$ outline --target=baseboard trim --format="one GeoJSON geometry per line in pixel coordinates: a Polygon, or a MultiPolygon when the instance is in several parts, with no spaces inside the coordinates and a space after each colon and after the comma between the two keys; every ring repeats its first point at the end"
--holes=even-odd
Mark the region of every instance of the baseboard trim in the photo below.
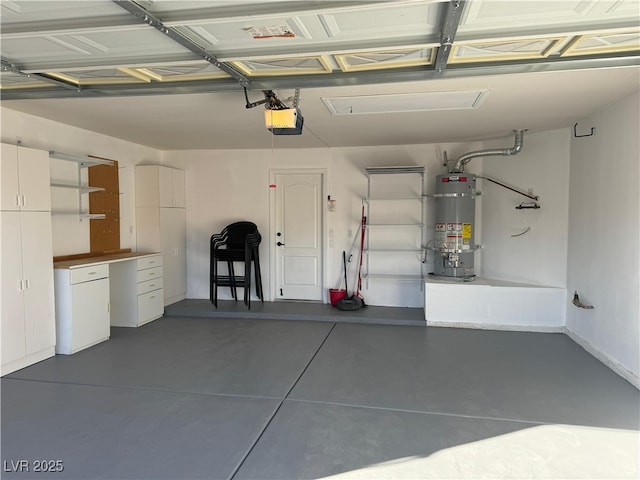
{"type": "Polygon", "coordinates": [[[578,334],[566,327],[563,328],[564,333],[585,350],[620,376],[633,385],[636,389],[640,390],[640,377],[636,375],[611,357],[597,348],[587,340],[578,334]]]}
{"type": "Polygon", "coordinates": [[[564,326],[525,325],[495,324],[490,324],[466,322],[433,321],[427,320],[427,326],[440,327],[473,329],[511,331],[516,331],[542,333],[564,333],[564,326]]]}
{"type": "Polygon", "coordinates": [[[4,376],[26,367],[55,356],[55,347],[51,346],[22,358],[1,366],[0,371],[1,376],[4,376]]]}

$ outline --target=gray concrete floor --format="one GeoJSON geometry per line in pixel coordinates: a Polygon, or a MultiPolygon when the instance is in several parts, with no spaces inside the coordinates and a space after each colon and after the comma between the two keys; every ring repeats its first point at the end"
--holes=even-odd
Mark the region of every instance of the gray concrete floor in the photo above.
{"type": "Polygon", "coordinates": [[[2,378],[2,478],[216,479],[397,478],[638,478],[639,472],[640,393],[562,334],[508,332],[264,318],[214,318],[202,315],[166,317],[137,329],[113,328],[111,340],[71,356],[58,356],[2,378]],[[57,473],[34,472],[41,460],[63,461],[64,471],[57,473]]]}

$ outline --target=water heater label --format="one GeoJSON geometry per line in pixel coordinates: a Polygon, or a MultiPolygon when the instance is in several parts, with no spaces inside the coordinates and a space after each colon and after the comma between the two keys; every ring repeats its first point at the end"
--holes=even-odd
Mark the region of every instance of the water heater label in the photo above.
{"type": "Polygon", "coordinates": [[[463,247],[464,250],[470,249],[470,244],[472,233],[472,224],[470,223],[464,223],[462,227],[462,231],[463,247]]]}
{"type": "Polygon", "coordinates": [[[462,231],[462,223],[446,223],[446,243],[447,249],[455,250],[459,250],[461,245],[462,231]]]}
{"type": "Polygon", "coordinates": [[[435,242],[436,248],[444,248],[450,250],[469,250],[471,247],[472,227],[472,223],[435,223],[435,242]]]}
{"type": "Polygon", "coordinates": [[[466,176],[462,176],[455,175],[455,176],[442,177],[442,183],[455,182],[467,182],[467,178],[466,176]]]}
{"type": "Polygon", "coordinates": [[[447,223],[447,232],[448,236],[461,236],[462,234],[462,225],[464,224],[458,223],[447,223]]]}
{"type": "Polygon", "coordinates": [[[446,248],[446,242],[447,239],[446,234],[446,223],[436,223],[435,228],[435,248],[440,249],[446,248]]]}

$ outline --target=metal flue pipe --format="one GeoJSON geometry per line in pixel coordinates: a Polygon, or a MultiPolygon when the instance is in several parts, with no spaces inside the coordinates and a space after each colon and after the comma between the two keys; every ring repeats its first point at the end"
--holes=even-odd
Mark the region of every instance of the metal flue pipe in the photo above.
{"type": "Polygon", "coordinates": [[[454,166],[450,171],[450,173],[464,172],[464,167],[472,158],[487,156],[496,156],[500,155],[503,156],[514,155],[520,152],[523,146],[523,138],[525,130],[514,130],[515,134],[515,143],[512,148],[498,149],[490,149],[471,152],[464,154],[457,159],[454,166]]]}

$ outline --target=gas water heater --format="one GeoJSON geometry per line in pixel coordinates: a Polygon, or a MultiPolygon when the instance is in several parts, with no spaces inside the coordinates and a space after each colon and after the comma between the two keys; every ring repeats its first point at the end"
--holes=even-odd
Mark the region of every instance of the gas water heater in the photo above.
{"type": "Polygon", "coordinates": [[[437,176],[435,194],[436,202],[434,250],[435,254],[433,275],[467,281],[471,280],[475,277],[474,268],[474,251],[480,248],[474,243],[475,219],[475,206],[476,198],[480,193],[476,191],[476,175],[464,173],[464,167],[471,159],[484,156],[514,155],[522,151],[524,130],[515,130],[515,144],[512,148],[482,150],[467,153],[458,158],[455,162],[448,166],[449,173],[437,176]]]}
{"type": "Polygon", "coordinates": [[[472,174],[453,173],[437,176],[436,185],[435,241],[434,248],[437,253],[434,263],[434,275],[464,279],[471,279],[474,275],[474,250],[477,248],[474,243],[475,201],[477,195],[476,188],[476,176],[472,174]]]}

